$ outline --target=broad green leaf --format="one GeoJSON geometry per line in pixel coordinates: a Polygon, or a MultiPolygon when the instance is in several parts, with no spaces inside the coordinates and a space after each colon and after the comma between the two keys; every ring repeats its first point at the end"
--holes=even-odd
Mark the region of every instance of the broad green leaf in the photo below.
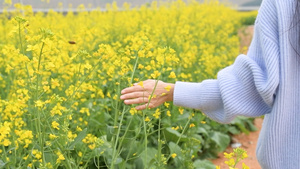
{"type": "Polygon", "coordinates": [[[170,127],[169,127],[165,129],[164,132],[166,139],[169,141],[177,142],[178,140],[183,141],[187,141],[187,136],[183,135],[176,130],[174,130],[170,127]]]}
{"type": "Polygon", "coordinates": [[[208,133],[206,129],[202,127],[197,127],[197,133],[201,134],[205,134],[203,135],[208,136],[208,133]]]}
{"type": "Polygon", "coordinates": [[[216,143],[219,148],[219,151],[224,151],[226,149],[230,142],[230,137],[228,135],[218,132],[211,132],[210,134],[210,138],[216,143]]]}
{"type": "Polygon", "coordinates": [[[170,142],[169,144],[170,154],[176,153],[174,154],[178,155],[173,159],[177,168],[178,166],[179,168],[180,162],[182,159],[182,154],[180,146],[179,146],[173,142],[170,142]]]}
{"type": "Polygon", "coordinates": [[[181,154],[181,150],[180,146],[179,146],[173,142],[170,142],[169,145],[169,147],[171,154],[173,153],[177,153],[175,154],[179,155],[181,154]]]}
{"type": "Polygon", "coordinates": [[[144,150],[141,154],[140,156],[142,160],[144,165],[146,168],[150,168],[152,164],[155,160],[155,156],[157,153],[157,149],[153,148],[147,148],[147,152],[144,150]]]}
{"type": "Polygon", "coordinates": [[[118,129],[113,126],[107,126],[106,135],[107,133],[107,140],[110,141],[111,141],[112,137],[113,137],[117,130],[118,129]]]}
{"type": "Polygon", "coordinates": [[[207,160],[196,160],[193,164],[193,165],[195,168],[196,169],[215,169],[216,167],[213,163],[207,160]]]}
{"type": "Polygon", "coordinates": [[[235,126],[232,126],[228,127],[228,130],[230,133],[235,135],[240,133],[240,132],[235,126]]]}
{"type": "Polygon", "coordinates": [[[5,167],[6,163],[4,163],[1,159],[0,162],[0,168],[1,168],[5,167]]]}

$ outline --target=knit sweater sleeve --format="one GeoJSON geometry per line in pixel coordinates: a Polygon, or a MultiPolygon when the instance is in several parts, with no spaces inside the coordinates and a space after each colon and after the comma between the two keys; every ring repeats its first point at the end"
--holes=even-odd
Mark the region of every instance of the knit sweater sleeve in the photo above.
{"type": "Polygon", "coordinates": [[[214,120],[223,123],[228,123],[239,115],[250,117],[260,116],[270,112],[276,95],[276,91],[279,83],[279,55],[280,51],[279,47],[278,24],[276,8],[272,1],[273,0],[267,0],[263,2],[259,11],[255,25],[254,36],[247,55],[239,55],[231,66],[225,68],[218,72],[217,79],[211,80],[205,80],[200,83],[182,82],[176,82],[174,92],[174,105],[198,109],[214,120]]]}

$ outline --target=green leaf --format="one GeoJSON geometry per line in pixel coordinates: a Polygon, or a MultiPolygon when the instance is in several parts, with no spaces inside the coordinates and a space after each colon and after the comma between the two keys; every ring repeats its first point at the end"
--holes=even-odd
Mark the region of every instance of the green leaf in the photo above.
{"type": "Polygon", "coordinates": [[[110,141],[111,141],[112,137],[114,136],[117,131],[117,127],[116,129],[114,126],[107,126],[107,131],[106,132],[107,136],[107,140],[110,141]]]}
{"type": "Polygon", "coordinates": [[[5,167],[6,163],[4,163],[1,159],[0,162],[0,168],[1,168],[5,167]]]}
{"type": "Polygon", "coordinates": [[[232,126],[228,127],[228,130],[230,133],[235,135],[240,134],[240,132],[235,126],[232,126]]]}
{"type": "Polygon", "coordinates": [[[165,129],[164,132],[165,136],[168,141],[170,141],[177,142],[180,138],[180,141],[186,141],[188,140],[187,136],[183,135],[176,130],[174,130],[170,127],[169,127],[165,129]]]}
{"type": "Polygon", "coordinates": [[[174,143],[175,142],[170,142],[169,145],[170,152],[171,154],[175,153],[177,156],[173,159],[175,163],[176,167],[179,167],[181,159],[182,159],[182,156],[181,147],[174,143]]]}
{"type": "Polygon", "coordinates": [[[206,129],[202,127],[197,127],[197,133],[201,134],[205,134],[203,135],[208,136],[208,133],[206,129]]]}
{"type": "Polygon", "coordinates": [[[252,120],[254,119],[252,118],[245,117],[239,116],[237,117],[230,123],[237,126],[243,133],[248,134],[249,134],[250,131],[256,131],[257,129],[253,124],[252,120]]]}
{"type": "Polygon", "coordinates": [[[224,151],[226,149],[230,142],[230,137],[228,135],[218,132],[211,132],[210,134],[210,138],[216,143],[219,148],[219,151],[224,151]]]}
{"type": "Polygon", "coordinates": [[[68,148],[70,149],[74,149],[74,147],[77,143],[81,142],[83,138],[85,138],[87,132],[87,128],[86,128],[82,130],[70,145],[68,148]]]}
{"type": "Polygon", "coordinates": [[[196,160],[193,164],[194,168],[197,169],[215,169],[216,167],[213,163],[207,160],[196,160]]]}
{"type": "Polygon", "coordinates": [[[144,150],[141,154],[140,156],[142,160],[144,165],[146,168],[150,168],[153,163],[155,160],[155,156],[157,153],[157,149],[153,148],[147,148],[147,152],[144,150]]]}

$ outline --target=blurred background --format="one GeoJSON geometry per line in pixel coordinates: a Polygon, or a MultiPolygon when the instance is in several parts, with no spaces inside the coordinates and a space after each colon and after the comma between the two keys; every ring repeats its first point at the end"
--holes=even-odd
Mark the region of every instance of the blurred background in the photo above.
{"type": "MultiPolygon", "coordinates": [[[[91,10],[97,8],[104,10],[107,3],[111,3],[116,2],[118,6],[122,6],[124,2],[127,2],[131,4],[131,7],[134,7],[139,6],[145,4],[150,4],[150,3],[155,0],[0,0],[0,8],[2,12],[5,2],[20,3],[26,5],[30,5],[32,6],[34,11],[45,11],[45,12],[50,9],[52,9],[56,11],[61,11],[76,10],[76,7],[81,4],[84,4],[86,8],[91,10]]],[[[244,11],[244,10],[248,11],[249,10],[257,10],[260,5],[262,0],[219,0],[219,1],[228,5],[235,9],[244,11]]],[[[7,9],[9,10],[13,9],[13,6],[11,6],[7,9]]],[[[162,1],[174,1],[172,0],[159,0],[162,1]]],[[[205,0],[199,0],[200,2],[205,0]]]]}

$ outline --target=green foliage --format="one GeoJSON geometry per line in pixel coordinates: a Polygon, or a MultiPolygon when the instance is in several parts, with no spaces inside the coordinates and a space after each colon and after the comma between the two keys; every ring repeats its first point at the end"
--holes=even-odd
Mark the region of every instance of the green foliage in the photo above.
{"type": "Polygon", "coordinates": [[[239,44],[236,32],[240,25],[240,18],[236,12],[220,4],[216,1],[202,4],[195,2],[189,4],[179,1],[159,6],[154,1],[150,7],[143,6],[138,10],[119,11],[115,3],[105,12],[97,11],[87,12],[80,6],[81,11],[75,16],[71,11],[67,14],[51,11],[46,15],[39,13],[33,14],[30,7],[16,4],[16,11],[10,14],[5,13],[1,16],[0,37],[0,92],[0,168],[78,168],[108,168],[112,169],[135,168],[140,169],[156,168],[211,168],[213,165],[204,159],[216,157],[217,153],[224,150],[230,142],[230,135],[255,129],[249,118],[237,118],[230,124],[220,124],[209,119],[201,112],[176,106],[166,103],[157,108],[137,112],[133,106],[126,105],[119,99],[121,90],[135,83],[149,78],[171,82],[180,81],[189,81],[200,82],[205,79],[214,77],[219,70],[232,63],[239,50],[239,44]]]}

